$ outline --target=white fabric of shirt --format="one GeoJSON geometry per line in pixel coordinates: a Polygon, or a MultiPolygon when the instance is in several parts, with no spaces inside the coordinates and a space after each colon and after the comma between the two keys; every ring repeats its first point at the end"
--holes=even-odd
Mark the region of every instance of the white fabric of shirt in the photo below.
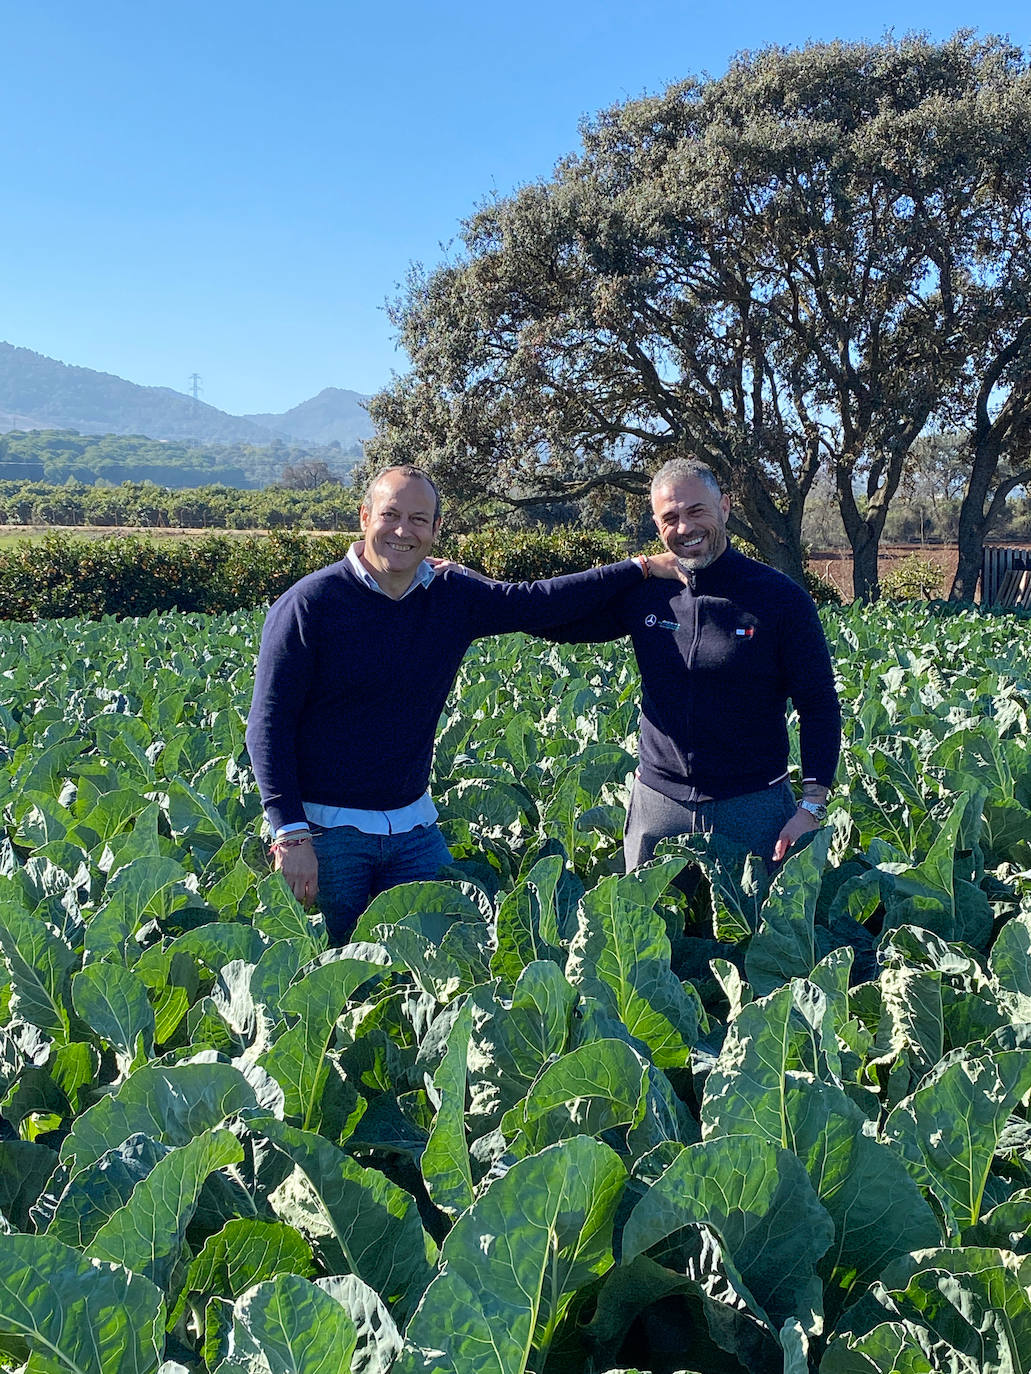
{"type": "MultiPolygon", "coordinates": [[[[418,800],[403,807],[382,811],[337,807],[308,802],[301,802],[308,822],[323,828],[349,826],[369,835],[389,835],[406,833],[418,827],[433,824],[437,819],[438,813],[428,790],[418,800]]],[[[346,561],[365,586],[382,595],[387,595],[370,572],[364,567],[357,553],[357,544],[353,543],[347,552],[346,561]]],[[[420,564],[410,585],[399,599],[404,599],[417,588],[427,586],[434,578],[433,568],[424,560],[420,564]]],[[[291,832],[308,828],[299,822],[283,826],[276,833],[277,837],[291,832]]]]}

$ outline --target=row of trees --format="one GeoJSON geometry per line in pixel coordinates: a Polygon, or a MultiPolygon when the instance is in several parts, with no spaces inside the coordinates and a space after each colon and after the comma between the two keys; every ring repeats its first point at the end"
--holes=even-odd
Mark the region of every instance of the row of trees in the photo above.
{"type": "Polygon", "coordinates": [[[311,488],[266,487],[260,490],[242,490],[216,485],[170,489],[151,482],[121,484],[116,487],[70,483],[58,486],[46,483],[0,481],[0,525],[28,525],[260,530],[292,528],[353,531],[358,527],[358,494],[334,481],[311,488]]]}
{"type": "Polygon", "coordinates": [[[148,481],[172,488],[217,484],[240,488],[255,487],[283,481],[287,485],[305,486],[347,478],[359,455],[358,450],[345,450],[339,443],[299,445],[277,441],[267,445],[236,444],[200,444],[156,440],[138,435],[84,435],[71,430],[34,430],[0,435],[0,479],[42,481],[58,484],[68,481],[93,484],[148,481]]]}
{"type": "Polygon", "coordinates": [[[369,404],[380,434],[366,445],[367,462],[403,461],[418,452],[453,501],[529,508],[610,491],[640,499],[658,462],[692,452],[709,461],[734,499],[731,531],[750,540],[772,564],[801,577],[804,511],[821,473],[828,479],[854,558],[856,596],[877,595],[877,547],[915,445],[935,433],[961,434],[965,478],[958,511],[959,569],[951,595],[973,597],[983,539],[1031,475],[1031,78],[1024,53],[1007,42],[962,33],[939,45],[918,36],[872,44],[828,44],[742,55],[720,79],[687,79],[655,97],[614,106],[583,126],[583,150],[560,163],[552,177],[485,205],[464,227],[464,252],[430,272],[414,271],[393,315],[413,367],[369,404]]]}

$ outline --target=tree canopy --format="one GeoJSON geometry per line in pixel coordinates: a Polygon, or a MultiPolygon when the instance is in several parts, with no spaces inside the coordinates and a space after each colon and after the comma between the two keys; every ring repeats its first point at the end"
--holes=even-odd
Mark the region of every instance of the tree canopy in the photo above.
{"type": "Polygon", "coordinates": [[[1000,499],[1028,476],[1029,310],[1031,199],[1031,78],[1023,52],[1006,42],[962,33],[939,45],[920,37],[744,53],[717,79],[689,78],[657,96],[614,106],[583,125],[581,151],[560,163],[552,177],[487,204],[464,225],[464,252],[432,271],[414,271],[393,313],[413,368],[369,404],[380,433],[365,446],[371,461],[423,460],[453,501],[493,498],[514,506],[586,495],[600,486],[642,494],[655,467],[667,457],[690,452],[708,460],[733,498],[731,525],[776,566],[801,577],[803,508],[821,467],[829,470],[855,559],[857,595],[875,596],[877,544],[913,444],[940,426],[969,434],[968,526],[980,542],[1000,499]]]}

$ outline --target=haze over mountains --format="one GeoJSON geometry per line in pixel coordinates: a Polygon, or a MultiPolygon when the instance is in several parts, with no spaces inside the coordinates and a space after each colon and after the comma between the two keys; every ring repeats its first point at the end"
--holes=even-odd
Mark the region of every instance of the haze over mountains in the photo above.
{"type": "Polygon", "coordinates": [[[285,413],[234,416],[170,388],[139,385],[113,375],[63,363],[30,350],[0,341],[0,430],[71,429],[83,434],[145,435],[151,439],[211,443],[267,445],[276,441],[326,444],[338,442],[344,450],[353,449],[374,431],[359,393],[331,386],[285,413]]]}

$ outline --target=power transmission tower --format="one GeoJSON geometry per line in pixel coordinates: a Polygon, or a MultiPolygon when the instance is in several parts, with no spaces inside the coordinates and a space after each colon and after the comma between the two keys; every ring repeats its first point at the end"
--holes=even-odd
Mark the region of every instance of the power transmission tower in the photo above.
{"type": "Polygon", "coordinates": [[[191,394],[196,402],[199,398],[199,393],[202,388],[200,387],[201,378],[199,374],[194,373],[190,375],[191,389],[191,394]]]}

